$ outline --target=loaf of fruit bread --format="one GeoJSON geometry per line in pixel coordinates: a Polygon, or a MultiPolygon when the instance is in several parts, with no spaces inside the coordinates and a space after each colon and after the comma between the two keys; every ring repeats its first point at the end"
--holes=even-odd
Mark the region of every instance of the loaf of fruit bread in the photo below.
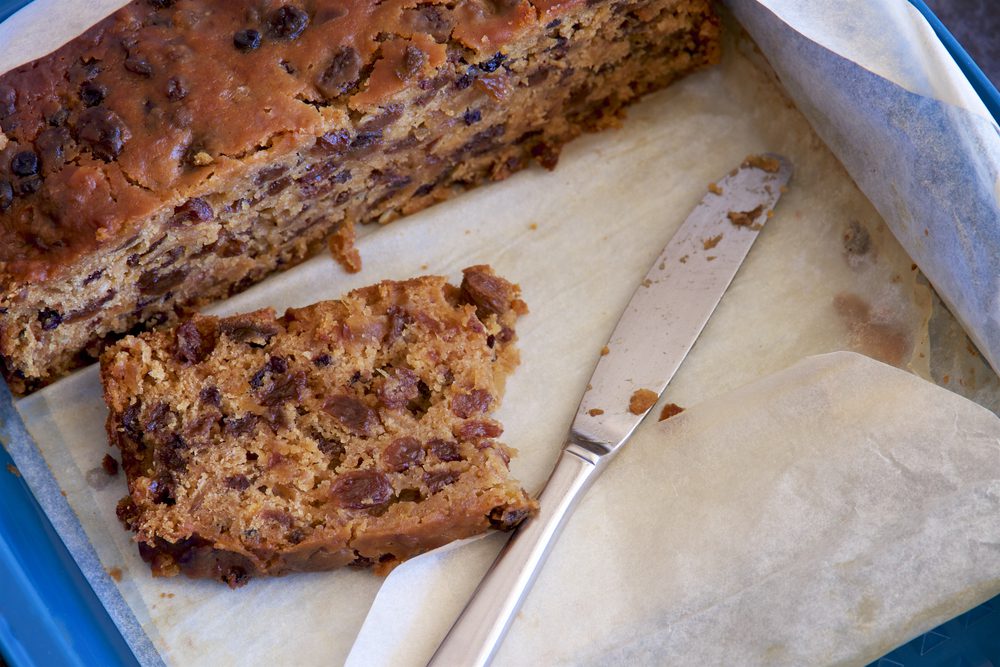
{"type": "Polygon", "coordinates": [[[141,553],[157,575],[208,576],[238,587],[253,576],[363,564],[384,572],[403,559],[492,527],[511,529],[534,511],[536,504],[508,474],[511,450],[496,440],[503,428],[489,416],[500,402],[506,376],[518,362],[513,324],[525,308],[516,288],[484,266],[466,268],[460,289],[435,276],[381,284],[353,291],[341,299],[290,310],[279,319],[269,310],[223,318],[197,315],[175,328],[127,337],[105,350],[100,363],[108,409],[107,434],[120,451],[130,493],[118,506],[119,517],[135,532],[141,553]]]}
{"type": "Polygon", "coordinates": [[[354,222],[385,222],[448,197],[467,186],[504,177],[534,161],[553,168],[563,144],[583,131],[614,125],[625,106],[643,94],[718,58],[718,22],[707,0],[462,0],[446,3],[424,0],[300,0],[286,4],[265,0],[136,0],[54,53],[0,77],[0,356],[6,378],[16,393],[30,391],[97,357],[102,347],[129,332],[174,320],[209,301],[217,300],[307,256],[328,241],[350,269],[360,261],[351,245],[354,222]]]}

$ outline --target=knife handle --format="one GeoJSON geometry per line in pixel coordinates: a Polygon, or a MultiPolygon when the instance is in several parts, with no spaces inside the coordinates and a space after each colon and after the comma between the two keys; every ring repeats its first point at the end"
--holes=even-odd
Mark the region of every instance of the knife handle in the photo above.
{"type": "Polygon", "coordinates": [[[554,542],[580,499],[604,466],[602,458],[573,444],[563,451],[539,499],[540,510],[536,516],[525,521],[513,534],[483,578],[472,597],[428,663],[428,667],[484,667],[489,664],[532,585],[554,542]]]}

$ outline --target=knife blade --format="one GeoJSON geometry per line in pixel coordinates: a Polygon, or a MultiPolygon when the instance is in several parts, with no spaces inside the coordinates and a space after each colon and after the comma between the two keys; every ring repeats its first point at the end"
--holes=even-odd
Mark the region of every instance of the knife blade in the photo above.
{"type": "Polygon", "coordinates": [[[484,666],[490,663],[559,533],[581,497],[642,421],[690,351],[732,281],[781,196],[793,170],[782,156],[767,154],[748,158],[711,188],[660,254],[631,298],[599,359],[558,461],[539,498],[539,514],[521,524],[504,547],[430,661],[430,667],[484,666]]]}

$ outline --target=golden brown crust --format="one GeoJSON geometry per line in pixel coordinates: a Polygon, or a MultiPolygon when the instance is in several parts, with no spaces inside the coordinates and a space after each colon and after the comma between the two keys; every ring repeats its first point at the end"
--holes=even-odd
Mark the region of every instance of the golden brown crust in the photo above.
{"type": "Polygon", "coordinates": [[[489,414],[498,407],[506,375],[517,362],[513,323],[524,308],[518,289],[483,266],[467,268],[461,289],[436,276],[381,284],[351,292],[342,299],[290,310],[280,319],[270,309],[224,318],[198,316],[173,329],[126,338],[103,354],[101,372],[108,409],[107,434],[120,451],[131,494],[119,505],[119,516],[137,535],[141,553],[156,574],[213,577],[238,586],[252,576],[368,564],[383,572],[406,558],[491,527],[514,528],[536,505],[508,474],[510,450],[496,440],[503,428],[489,414]]]}
{"type": "Polygon", "coordinates": [[[718,58],[718,24],[707,0],[462,0],[442,5],[431,0],[301,0],[284,4],[270,0],[137,0],[51,55],[0,77],[0,124],[6,144],[0,149],[0,369],[16,393],[31,391],[90,361],[108,344],[127,333],[164,323],[241,289],[329,245],[350,271],[361,261],[350,244],[354,222],[388,222],[490,179],[501,179],[535,161],[554,168],[562,145],[582,132],[615,125],[626,106],[643,94],[718,58]]]}

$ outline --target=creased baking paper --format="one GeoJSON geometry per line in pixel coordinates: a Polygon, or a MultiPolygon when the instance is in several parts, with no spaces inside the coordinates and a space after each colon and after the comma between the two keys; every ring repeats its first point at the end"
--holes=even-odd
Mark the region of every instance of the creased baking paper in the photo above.
{"type": "MultiPolygon", "coordinates": [[[[658,423],[649,419],[586,496],[559,541],[497,656],[496,665],[726,665],[794,665],[865,664],[892,649],[895,645],[991,597],[1000,587],[1000,420],[988,410],[909,374],[852,353],[834,353],[809,359],[658,423]]],[[[487,540],[400,566],[383,588],[355,648],[350,665],[424,665],[472,591],[498,545],[487,540]]]]}
{"type": "MultiPolygon", "coordinates": [[[[749,44],[729,30],[724,64],[684,80],[635,107],[622,128],[571,143],[554,173],[531,170],[365,235],[358,244],[365,261],[362,273],[347,276],[326,256],[312,260],[214,308],[218,313],[304,305],[374,281],[433,272],[457,278],[462,267],[485,262],[521,285],[532,312],[519,325],[523,365],[511,379],[501,413],[505,441],[521,451],[511,468],[530,490],[538,490],[549,472],[594,362],[622,308],[649,265],[707,188],[749,154],[773,150],[788,156],[796,168],[792,185],[664,399],[687,408],[784,369],[807,356],[851,349],[929,378],[938,349],[927,344],[932,297],[910,260],[866,198],[763,68],[749,44]]],[[[123,478],[108,478],[98,468],[107,448],[97,371],[92,367],[19,402],[18,407],[36,441],[41,458],[24,448],[17,461],[28,480],[45,478],[50,467],[98,555],[102,569],[88,568],[88,578],[108,583],[108,571],[120,578],[117,589],[167,664],[337,664],[347,659],[359,630],[364,640],[349,658],[353,664],[381,664],[389,651],[400,661],[415,620],[429,620],[441,633],[500,545],[496,536],[422,558],[397,570],[386,582],[363,572],[347,571],[256,581],[235,593],[214,582],[153,579],[114,515],[115,502],[126,492],[123,478]],[[470,564],[448,577],[451,605],[438,605],[418,591],[443,577],[453,555],[470,564]],[[386,587],[366,622],[366,616],[383,583],[386,587]],[[395,610],[408,610],[415,618],[397,619],[395,610]]],[[[799,450],[775,421],[774,458],[763,457],[762,466],[799,450]]],[[[975,590],[940,594],[959,607],[996,591],[980,581],[975,590]]],[[[760,553],[689,553],[693,560],[727,561],[732,568],[760,553]]],[[[933,598],[915,594],[898,614],[925,619],[933,598]]],[[[867,478],[853,476],[839,488],[845,504],[866,493],[867,478]]],[[[612,468],[627,481],[647,482],[650,471],[630,466],[625,456],[612,468]]],[[[558,614],[535,622],[541,634],[567,632],[570,619],[558,614]]],[[[899,642],[920,628],[879,625],[881,642],[899,642]]],[[[919,522],[925,506],[902,505],[892,511],[919,522]]],[[[609,567],[604,574],[625,583],[634,568],[609,567]]],[[[563,549],[587,560],[590,546],[567,541],[563,549]]],[[[760,534],[760,545],[784,543],[778,528],[760,534]]],[[[911,553],[934,570],[941,562],[924,548],[911,553]]],[[[598,661],[609,644],[595,644],[591,654],[565,658],[598,661]]],[[[512,635],[511,661],[532,640],[512,635]]],[[[632,509],[640,533],[648,508],[639,501],[632,509]]],[[[811,555],[839,548],[834,534],[811,555]]],[[[836,623],[845,610],[831,605],[827,622],[836,623]]],[[[868,547],[877,550],[880,524],[875,522],[868,547]]],[[[563,592],[539,589],[535,597],[558,599],[563,592]]],[[[899,390],[929,391],[913,378],[899,390]]],[[[600,615],[600,604],[579,607],[578,611],[600,615]]],[[[957,334],[951,345],[964,350],[966,342],[957,334]]],[[[635,531],[623,528],[614,538],[624,540],[635,531]]],[[[862,430],[872,412],[855,417],[862,430]]],[[[724,422],[730,417],[712,411],[713,419],[724,422]]],[[[768,610],[778,620],[787,608],[768,610]]],[[[831,404],[852,398],[830,395],[831,404]]],[[[663,601],[648,600],[637,612],[663,601]]],[[[858,643],[858,656],[870,645],[858,643]]]]}

